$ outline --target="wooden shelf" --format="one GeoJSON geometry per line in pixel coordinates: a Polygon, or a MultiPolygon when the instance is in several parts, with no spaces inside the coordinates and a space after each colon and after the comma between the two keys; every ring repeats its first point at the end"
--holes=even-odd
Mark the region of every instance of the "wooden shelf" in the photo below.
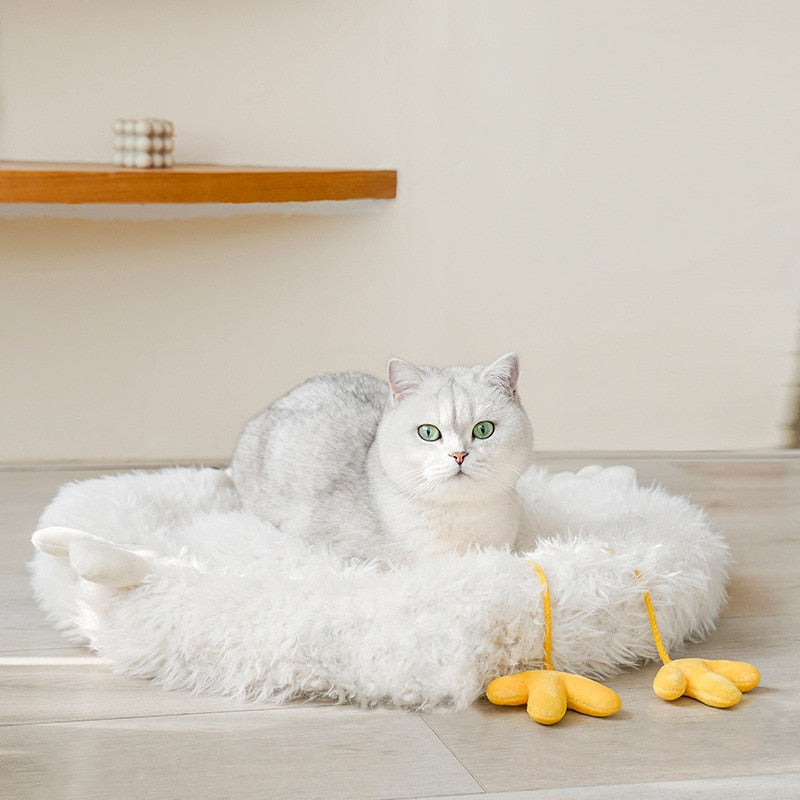
{"type": "Polygon", "coordinates": [[[331,201],[362,199],[390,199],[396,196],[397,173],[393,170],[299,169],[241,166],[181,165],[166,169],[143,170],[118,168],[108,164],[27,162],[0,161],[0,203],[96,204],[101,203],[265,203],[331,201]]]}

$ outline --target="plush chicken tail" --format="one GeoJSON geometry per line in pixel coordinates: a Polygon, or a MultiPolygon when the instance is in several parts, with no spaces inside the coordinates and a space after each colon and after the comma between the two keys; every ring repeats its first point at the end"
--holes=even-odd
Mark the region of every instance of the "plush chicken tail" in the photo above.
{"type": "Polygon", "coordinates": [[[131,588],[141,583],[145,576],[152,572],[152,568],[146,559],[139,554],[89,533],[76,529],[58,526],[42,528],[33,534],[32,542],[37,549],[52,556],[66,560],[77,575],[91,582],[114,588],[131,588]]]}

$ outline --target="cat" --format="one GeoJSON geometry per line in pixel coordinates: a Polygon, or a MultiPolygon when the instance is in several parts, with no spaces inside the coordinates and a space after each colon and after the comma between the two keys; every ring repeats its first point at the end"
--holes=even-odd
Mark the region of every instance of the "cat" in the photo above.
{"type": "Polygon", "coordinates": [[[439,368],[419,367],[396,357],[388,360],[388,383],[366,374],[344,373],[315,377],[287,393],[248,423],[235,448],[229,471],[243,506],[283,531],[325,546],[343,559],[373,560],[380,563],[401,563],[452,552],[462,553],[474,546],[512,547],[519,530],[522,508],[514,485],[533,460],[532,426],[517,394],[519,368],[517,355],[510,352],[488,366],[439,368]]]}

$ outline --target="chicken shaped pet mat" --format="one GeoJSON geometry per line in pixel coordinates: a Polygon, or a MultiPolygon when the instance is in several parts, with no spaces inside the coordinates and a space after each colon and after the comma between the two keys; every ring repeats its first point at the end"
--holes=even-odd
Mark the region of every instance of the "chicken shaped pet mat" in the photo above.
{"type": "Polygon", "coordinates": [[[155,680],[166,688],[226,695],[257,702],[310,698],[428,710],[436,708],[463,709],[484,693],[496,704],[526,704],[533,719],[546,725],[559,721],[568,708],[594,716],[610,716],[621,707],[618,695],[594,681],[660,656],[664,664],[654,683],[656,694],[670,700],[686,694],[712,706],[731,706],[759,682],[758,671],[743,662],[670,659],[667,653],[710,632],[724,603],[729,549],[722,536],[710,529],[701,509],[658,488],[640,486],[632,468],[592,468],[555,474],[533,466],[518,483],[532,530],[515,552],[488,548],[395,566],[342,561],[320,547],[314,548],[241,509],[234,486],[225,470],[181,468],[123,474],[66,484],[44,512],[32,541],[38,550],[31,564],[33,590],[40,605],[68,637],[86,643],[121,673],[155,680]]]}

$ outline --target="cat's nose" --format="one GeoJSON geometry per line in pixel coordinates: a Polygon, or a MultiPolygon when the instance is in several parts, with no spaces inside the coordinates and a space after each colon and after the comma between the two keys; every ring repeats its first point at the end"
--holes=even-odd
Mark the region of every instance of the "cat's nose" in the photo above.
{"type": "Polygon", "coordinates": [[[460,466],[468,454],[468,452],[462,451],[457,452],[452,452],[448,454],[455,459],[460,466]]]}

